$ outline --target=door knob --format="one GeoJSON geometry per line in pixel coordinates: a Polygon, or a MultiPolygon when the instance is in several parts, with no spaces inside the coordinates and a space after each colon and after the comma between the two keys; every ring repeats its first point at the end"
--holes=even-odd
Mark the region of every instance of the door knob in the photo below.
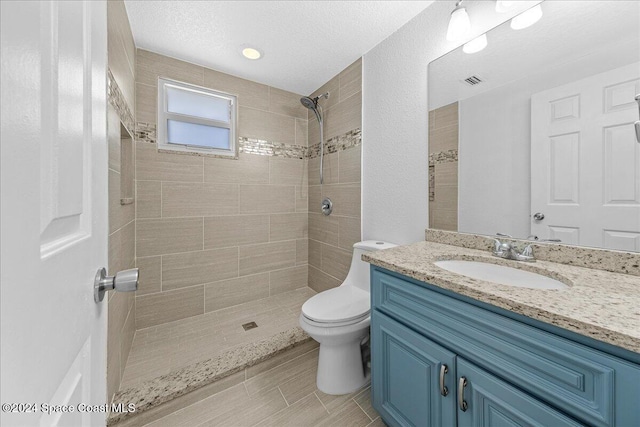
{"type": "Polygon", "coordinates": [[[534,214],[533,217],[534,220],[539,221],[543,220],[545,217],[546,216],[542,213],[538,212],[534,214]]]}
{"type": "Polygon", "coordinates": [[[120,271],[114,276],[107,276],[106,268],[99,268],[96,274],[94,282],[94,301],[97,303],[103,300],[105,292],[109,290],[114,290],[122,292],[132,292],[138,290],[139,274],[139,269],[137,268],[120,271]]]}

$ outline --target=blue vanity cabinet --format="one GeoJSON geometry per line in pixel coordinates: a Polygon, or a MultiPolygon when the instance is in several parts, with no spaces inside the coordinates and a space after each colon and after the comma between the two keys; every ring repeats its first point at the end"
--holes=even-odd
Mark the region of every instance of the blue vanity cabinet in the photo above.
{"type": "Polygon", "coordinates": [[[392,426],[478,426],[513,425],[625,427],[640,427],[640,367],[638,355],[610,348],[605,345],[550,326],[377,267],[372,267],[371,278],[372,315],[371,320],[372,370],[372,402],[386,423],[392,426]],[[443,378],[448,391],[446,397],[440,394],[439,369],[445,363],[449,371],[443,378]],[[469,408],[462,410],[457,394],[461,390],[469,408]],[[467,378],[467,385],[461,388],[460,379],[467,378]]]}
{"type": "Polygon", "coordinates": [[[372,354],[376,355],[372,368],[373,404],[389,426],[453,426],[456,422],[455,389],[455,354],[376,311],[371,315],[371,326],[376,338],[372,343],[372,354]],[[442,373],[442,384],[439,382],[442,373]]]}

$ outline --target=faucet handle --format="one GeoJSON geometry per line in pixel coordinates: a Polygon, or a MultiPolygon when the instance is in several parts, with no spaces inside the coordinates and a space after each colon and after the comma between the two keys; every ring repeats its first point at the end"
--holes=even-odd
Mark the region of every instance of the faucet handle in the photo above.
{"type": "Polygon", "coordinates": [[[501,249],[502,243],[501,241],[497,239],[493,239],[494,245],[494,254],[497,254],[502,252],[501,249]]]}
{"type": "Polygon", "coordinates": [[[533,255],[533,249],[531,245],[530,244],[526,246],[525,246],[522,251],[521,254],[523,256],[532,257],[533,255]]]}

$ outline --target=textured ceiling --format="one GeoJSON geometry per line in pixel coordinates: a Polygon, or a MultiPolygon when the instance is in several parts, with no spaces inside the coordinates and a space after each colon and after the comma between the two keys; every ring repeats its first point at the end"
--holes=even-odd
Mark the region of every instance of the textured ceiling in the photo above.
{"type": "Polygon", "coordinates": [[[137,47],[195,63],[238,76],[301,94],[309,94],[390,35],[434,1],[158,1],[124,0],[137,47]],[[264,53],[263,58],[256,61],[247,60],[240,54],[244,45],[256,47],[264,53]]]}

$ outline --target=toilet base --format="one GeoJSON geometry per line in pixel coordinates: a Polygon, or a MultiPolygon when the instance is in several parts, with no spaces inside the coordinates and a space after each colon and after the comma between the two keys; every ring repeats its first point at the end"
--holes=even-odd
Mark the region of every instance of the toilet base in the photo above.
{"type": "Polygon", "coordinates": [[[357,341],[352,343],[333,346],[321,343],[320,347],[317,377],[317,386],[319,390],[326,394],[333,395],[339,395],[348,394],[357,390],[363,387],[371,380],[368,371],[365,375],[362,359],[360,343],[357,341]]]}

